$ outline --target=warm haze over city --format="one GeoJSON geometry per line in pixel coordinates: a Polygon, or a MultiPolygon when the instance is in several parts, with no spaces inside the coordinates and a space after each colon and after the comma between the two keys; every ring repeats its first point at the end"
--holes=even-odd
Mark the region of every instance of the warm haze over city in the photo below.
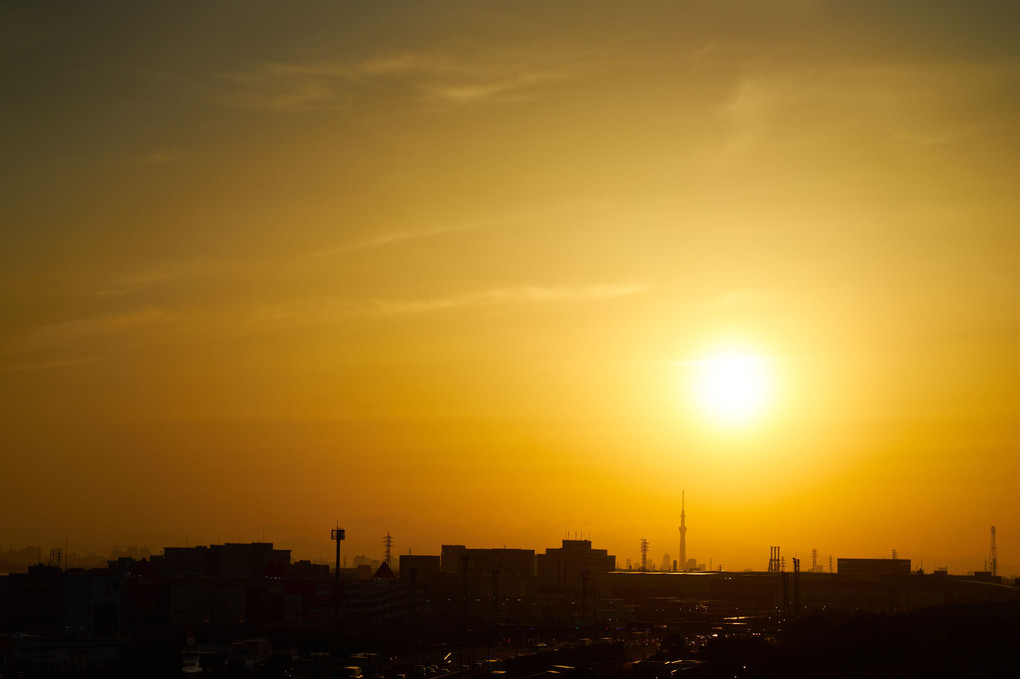
{"type": "Polygon", "coordinates": [[[681,491],[686,491],[687,554],[715,567],[765,569],[771,544],[790,556],[881,557],[896,551],[926,569],[981,570],[995,524],[1001,573],[1020,573],[1020,126],[1020,5],[1014,2],[843,2],[834,0],[622,2],[9,2],[0,3],[0,302],[3,310],[0,340],[0,549],[59,546],[80,552],[132,544],[154,547],[266,539],[304,559],[330,557],[329,529],[346,527],[345,553],[380,556],[387,531],[397,553],[438,553],[441,543],[544,549],[577,532],[626,562],[648,538],[651,562],[678,551],[681,491]]]}

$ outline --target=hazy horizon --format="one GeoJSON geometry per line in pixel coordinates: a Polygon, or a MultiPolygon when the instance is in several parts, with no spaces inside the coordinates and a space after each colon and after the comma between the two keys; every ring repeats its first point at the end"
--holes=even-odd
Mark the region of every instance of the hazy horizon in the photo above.
{"type": "MultiPolygon", "coordinates": [[[[204,535],[185,534],[182,541],[165,544],[129,544],[77,546],[69,540],[66,544],[0,545],[0,555],[12,550],[35,549],[41,555],[40,563],[48,563],[51,549],[67,550],[70,555],[83,560],[89,553],[103,557],[117,551],[124,555],[128,549],[149,549],[151,554],[158,555],[167,547],[191,547],[230,543],[269,542],[276,548],[289,550],[293,561],[303,559],[332,565],[335,561],[335,542],[304,535],[273,539],[268,533],[246,538],[243,534],[212,539],[204,535]]],[[[629,559],[634,570],[640,569],[640,548],[638,540],[633,547],[624,546],[624,552],[619,553],[600,543],[595,536],[578,531],[561,534],[558,538],[539,545],[531,543],[507,544],[498,542],[468,543],[451,539],[435,545],[422,544],[408,545],[393,535],[393,567],[397,568],[400,556],[406,554],[439,556],[443,544],[462,544],[471,549],[503,548],[533,550],[537,555],[560,545],[562,540],[590,540],[594,549],[605,549],[616,558],[618,567],[625,570],[629,559]]],[[[927,552],[903,552],[896,549],[896,558],[912,560],[911,569],[932,573],[936,568],[948,568],[950,574],[964,574],[988,569],[987,552],[979,552],[938,555],[927,552]]],[[[710,554],[705,555],[688,545],[688,557],[697,559],[698,565],[713,570],[741,571],[746,570],[763,571],[767,569],[768,557],[759,558],[763,549],[755,545],[725,540],[709,540],[708,544],[719,548],[721,554],[748,554],[747,563],[737,560],[727,563],[710,554]]],[[[383,536],[374,542],[362,536],[352,536],[349,529],[341,547],[341,562],[350,567],[357,556],[380,562],[384,560],[383,536]]],[[[828,552],[819,549],[816,562],[828,573],[830,555],[834,571],[838,558],[893,558],[892,549],[882,553],[876,550],[865,553],[828,552]]],[[[677,558],[679,541],[664,552],[650,539],[649,570],[662,570],[662,557],[668,553],[671,562],[677,558]]],[[[790,549],[781,547],[787,568],[792,570],[792,558],[801,558],[801,569],[807,571],[811,566],[811,549],[790,549]]],[[[1020,577],[1020,566],[1004,563],[1000,557],[997,572],[1007,578],[1020,577]]]]}

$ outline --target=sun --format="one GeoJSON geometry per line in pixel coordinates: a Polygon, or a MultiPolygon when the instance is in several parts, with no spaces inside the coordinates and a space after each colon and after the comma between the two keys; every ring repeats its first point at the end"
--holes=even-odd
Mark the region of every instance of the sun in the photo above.
{"type": "Polygon", "coordinates": [[[692,370],[690,377],[691,397],[696,408],[703,416],[715,423],[731,427],[747,425],[760,419],[771,403],[774,396],[774,382],[768,359],[752,355],[737,353],[721,353],[688,363],[692,370]]]}

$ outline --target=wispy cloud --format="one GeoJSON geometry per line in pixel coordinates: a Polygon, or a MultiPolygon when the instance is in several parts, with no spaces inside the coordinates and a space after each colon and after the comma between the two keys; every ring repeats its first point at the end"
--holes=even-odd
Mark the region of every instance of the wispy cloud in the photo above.
{"type": "Polygon", "coordinates": [[[733,81],[729,94],[717,110],[731,131],[718,154],[723,162],[737,161],[747,151],[778,145],[785,150],[807,144],[832,144],[840,141],[867,139],[897,147],[931,147],[965,145],[982,134],[999,133],[1006,136],[1013,127],[1014,101],[1002,98],[999,83],[1015,75],[1015,64],[994,62],[945,62],[937,68],[916,60],[894,61],[857,60],[835,65],[792,64],[750,68],[733,81]]]}
{"type": "Polygon", "coordinates": [[[175,317],[166,311],[155,308],[147,308],[132,312],[102,315],[89,318],[60,321],[34,327],[28,329],[8,346],[9,352],[16,353],[60,345],[69,342],[77,341],[87,337],[107,335],[157,323],[170,321],[175,317]]]}
{"type": "Polygon", "coordinates": [[[456,233],[518,226],[536,222],[553,217],[591,207],[574,202],[566,202],[534,210],[522,211],[492,218],[411,228],[385,230],[357,241],[335,247],[317,250],[307,255],[312,258],[320,258],[340,255],[354,251],[398,244],[403,242],[435,237],[456,233]]]}
{"type": "Polygon", "coordinates": [[[46,370],[92,364],[105,359],[105,355],[95,355],[86,357],[62,359],[56,359],[32,362],[0,364],[0,372],[16,372],[27,371],[46,370]]]}
{"type": "Polygon", "coordinates": [[[296,112],[345,108],[358,96],[366,93],[370,87],[381,85],[389,87],[390,94],[453,104],[468,104],[491,100],[506,101],[533,98],[540,87],[567,77],[565,69],[535,67],[521,63],[495,63],[459,61],[443,55],[408,53],[394,53],[352,62],[268,62],[244,71],[217,74],[217,78],[226,88],[221,94],[222,102],[235,107],[272,111],[296,112]]]}
{"type": "Polygon", "coordinates": [[[135,294],[160,284],[203,275],[220,270],[229,265],[229,262],[203,259],[187,259],[178,261],[156,262],[114,274],[98,286],[77,291],[76,294],[89,297],[110,298],[135,294]]]}
{"type": "Polygon", "coordinates": [[[355,251],[390,245],[406,241],[410,241],[480,228],[483,222],[474,223],[454,224],[403,230],[392,230],[341,246],[314,251],[307,256],[313,258],[322,258],[336,256],[355,251]]]}
{"type": "Polygon", "coordinates": [[[764,137],[768,137],[777,122],[777,113],[787,101],[791,88],[789,80],[792,76],[781,74],[746,74],[736,82],[731,94],[722,104],[721,111],[731,127],[731,132],[719,152],[719,156],[724,162],[732,160],[764,137]]]}
{"type": "Polygon", "coordinates": [[[632,296],[646,292],[652,288],[646,284],[628,282],[576,287],[555,287],[527,286],[489,289],[449,296],[412,300],[375,300],[376,307],[384,314],[417,314],[454,309],[485,307],[505,305],[540,304],[558,302],[606,300],[632,296]]]}
{"type": "Polygon", "coordinates": [[[258,306],[249,311],[245,319],[250,326],[263,329],[284,327],[292,328],[297,325],[326,324],[350,317],[353,313],[365,313],[365,304],[341,300],[319,299],[298,301],[286,304],[266,304],[258,306]]]}
{"type": "Polygon", "coordinates": [[[490,100],[495,101],[522,101],[532,99],[536,96],[539,88],[547,84],[563,79],[565,75],[553,72],[526,72],[502,77],[492,77],[454,83],[432,83],[424,85],[423,89],[429,98],[456,104],[467,104],[490,100]]]}
{"type": "Polygon", "coordinates": [[[345,102],[343,81],[348,79],[342,74],[332,74],[299,65],[267,64],[245,72],[225,73],[217,76],[228,87],[222,94],[220,102],[237,108],[268,111],[293,112],[341,108],[345,102]]]}

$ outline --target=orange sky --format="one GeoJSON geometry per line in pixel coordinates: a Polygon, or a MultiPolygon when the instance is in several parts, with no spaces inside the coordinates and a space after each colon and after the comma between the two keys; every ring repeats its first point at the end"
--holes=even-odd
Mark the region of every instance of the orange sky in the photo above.
{"type": "Polygon", "coordinates": [[[442,543],[545,549],[578,530],[625,562],[647,537],[654,563],[677,553],[680,490],[687,490],[689,555],[729,568],[765,568],[771,544],[788,555],[905,556],[962,571],[983,568],[990,525],[998,526],[1000,565],[1019,573],[1020,377],[1020,48],[1016,2],[746,2],[322,2],[110,3],[15,2],[0,9],[0,230],[0,445],[3,451],[0,548],[69,543],[72,550],[267,539],[311,557],[329,556],[328,532],[338,519],[348,532],[345,553],[379,556],[388,530],[399,552],[437,553],[442,543]],[[775,384],[761,417],[741,427],[721,427],[690,403],[691,365],[727,345],[768,362],[775,384]]]}

